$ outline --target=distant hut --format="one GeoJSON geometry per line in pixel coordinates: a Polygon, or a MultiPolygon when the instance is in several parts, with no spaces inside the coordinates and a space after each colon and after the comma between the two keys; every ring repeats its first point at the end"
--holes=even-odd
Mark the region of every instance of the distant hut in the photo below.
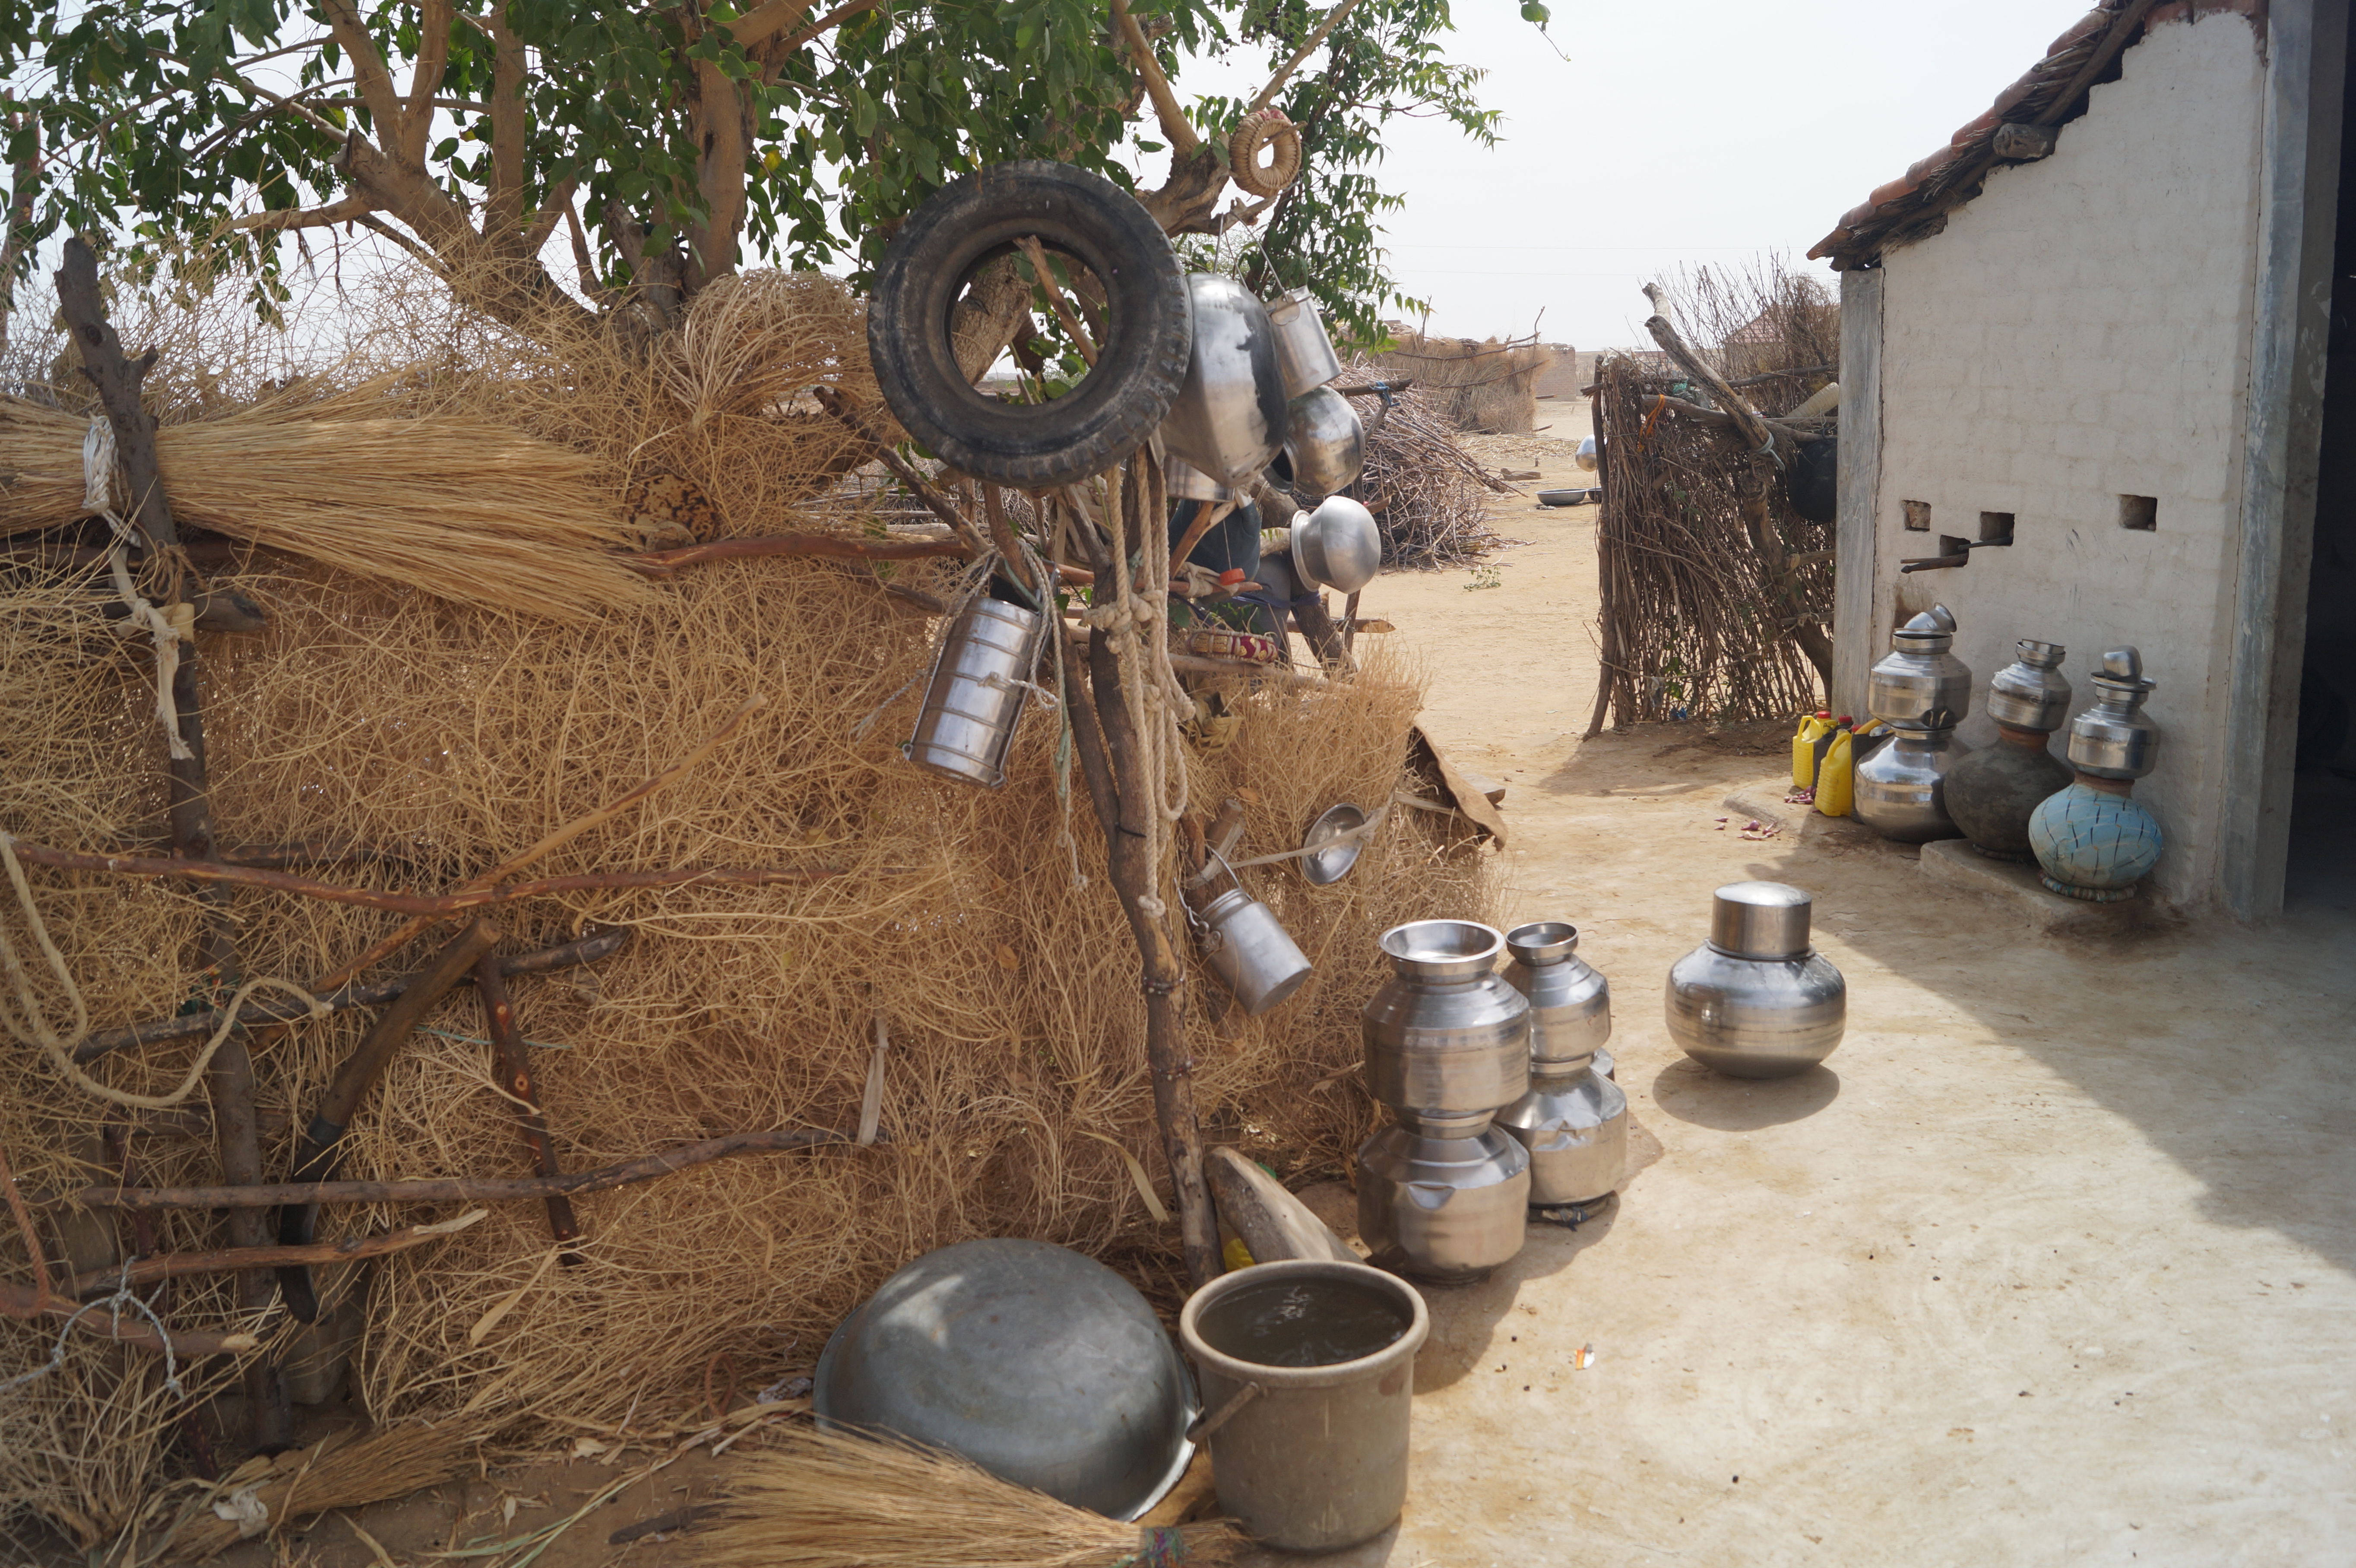
{"type": "Polygon", "coordinates": [[[1386,325],[1398,347],[1372,359],[1376,367],[1432,391],[1449,420],[1460,430],[1485,433],[1529,433],[1536,428],[1537,382],[1555,361],[1557,350],[1530,339],[1501,340],[1427,336],[1396,322],[1386,325]]]}

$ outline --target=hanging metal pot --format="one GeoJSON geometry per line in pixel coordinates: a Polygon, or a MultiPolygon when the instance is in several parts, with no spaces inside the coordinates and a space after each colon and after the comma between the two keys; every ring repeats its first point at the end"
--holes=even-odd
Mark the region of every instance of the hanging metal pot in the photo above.
{"type": "Polygon", "coordinates": [[[1340,375],[1342,368],[1312,292],[1305,287],[1288,292],[1266,308],[1275,335],[1277,357],[1288,397],[1297,399],[1312,389],[1322,388],[1340,375]]]}
{"type": "Polygon", "coordinates": [[[1297,991],[1312,972],[1312,965],[1266,904],[1252,898],[1231,868],[1227,871],[1236,885],[1218,895],[1194,915],[1205,961],[1250,1017],[1258,1017],[1272,1009],[1297,991]]]}
{"type": "Polygon", "coordinates": [[[1264,305],[1239,283],[1223,275],[1196,273],[1188,278],[1194,323],[1192,349],[1183,382],[1160,429],[1165,449],[1220,485],[1246,485],[1280,450],[1287,432],[1286,395],[1277,358],[1276,334],[1264,305]]]}
{"type": "Polygon", "coordinates": [[[1300,571],[1312,582],[1346,593],[1358,592],[1373,581],[1380,566],[1382,546],[1379,529],[1371,513],[1361,503],[1344,496],[1329,496],[1312,513],[1296,516],[1292,528],[1292,558],[1300,571]]]}
{"type": "Polygon", "coordinates": [[[1364,455],[1364,428],[1346,397],[1328,388],[1318,387],[1297,397],[1290,403],[1284,453],[1296,488],[1317,495],[1331,495],[1345,488],[1359,475],[1364,455]]]}
{"type": "Polygon", "coordinates": [[[932,677],[905,754],[916,763],[948,777],[993,789],[1004,784],[1004,763],[1022,712],[1043,624],[1041,615],[1023,607],[979,595],[950,621],[943,633],[932,677]]]}

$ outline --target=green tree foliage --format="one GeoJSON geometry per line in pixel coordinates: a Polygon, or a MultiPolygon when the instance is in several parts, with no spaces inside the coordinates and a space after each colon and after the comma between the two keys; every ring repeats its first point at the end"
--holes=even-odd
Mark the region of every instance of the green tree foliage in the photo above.
{"type": "MultiPolygon", "coordinates": [[[[1099,169],[1122,183],[1143,134],[1144,84],[1102,0],[855,0],[830,8],[814,0],[491,0],[477,14],[450,0],[102,0],[76,7],[0,0],[0,96],[12,181],[2,273],[20,276],[39,241],[63,229],[112,231],[149,255],[194,254],[251,272],[266,301],[314,229],[368,228],[428,258],[479,304],[511,322],[587,312],[538,259],[559,229],[568,231],[587,311],[634,310],[660,325],[696,291],[755,255],[791,265],[873,262],[901,216],[956,173],[1003,158],[1053,157],[1099,169]]],[[[1485,142],[1494,123],[1471,99],[1477,73],[1441,59],[1446,0],[1362,0],[1332,37],[1329,62],[1291,83],[1284,106],[1304,128],[1310,158],[1302,182],[1268,213],[1280,272],[1313,272],[1342,319],[1361,325],[1394,291],[1382,268],[1376,218],[1398,200],[1374,183],[1383,120],[1397,113],[1445,113],[1485,142]]],[[[1165,72],[1235,48],[1288,57],[1323,15],[1301,1],[1137,0],[1131,9],[1165,72]]],[[[1173,229],[1202,229],[1224,176],[1219,140],[1242,106],[1203,100],[1190,185],[1155,209],[1173,229]]]]}

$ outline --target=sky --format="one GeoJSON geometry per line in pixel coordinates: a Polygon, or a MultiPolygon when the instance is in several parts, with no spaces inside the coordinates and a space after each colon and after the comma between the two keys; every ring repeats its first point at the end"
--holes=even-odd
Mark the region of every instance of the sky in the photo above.
{"type": "MultiPolygon", "coordinates": [[[[1805,268],[1804,252],[1871,190],[1937,148],[2046,52],[2046,45],[2083,14],[2088,0],[1975,0],[1970,5],[1898,0],[1552,0],[1551,48],[1519,16],[1516,0],[1455,0],[1451,59],[1487,69],[1481,100],[1504,112],[1503,144],[1484,154],[1444,123],[1395,122],[1377,178],[1408,203],[1386,221],[1394,268],[1408,293],[1431,301],[1430,331],[1479,337],[1530,333],[1586,349],[1644,342],[1642,283],[1676,264],[1741,264],[1773,251],[1805,268]]],[[[1214,91],[1206,70],[1182,80],[1181,91],[1214,91]]]]}

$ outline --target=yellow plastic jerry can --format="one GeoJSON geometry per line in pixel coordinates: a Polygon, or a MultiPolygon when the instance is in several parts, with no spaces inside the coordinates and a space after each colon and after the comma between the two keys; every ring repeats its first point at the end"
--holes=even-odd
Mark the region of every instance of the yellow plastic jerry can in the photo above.
{"type": "Polygon", "coordinates": [[[1802,718],[1792,742],[1792,780],[1794,788],[1811,788],[1815,785],[1819,764],[1825,753],[1825,741],[1835,729],[1830,711],[1821,710],[1802,718]]]}
{"type": "Polygon", "coordinates": [[[1853,775],[1856,744],[1861,737],[1869,740],[1888,728],[1879,720],[1870,721],[1862,731],[1853,731],[1844,724],[1832,734],[1819,773],[1815,799],[1816,810],[1829,816],[1849,816],[1853,802],[1853,775]]]}

